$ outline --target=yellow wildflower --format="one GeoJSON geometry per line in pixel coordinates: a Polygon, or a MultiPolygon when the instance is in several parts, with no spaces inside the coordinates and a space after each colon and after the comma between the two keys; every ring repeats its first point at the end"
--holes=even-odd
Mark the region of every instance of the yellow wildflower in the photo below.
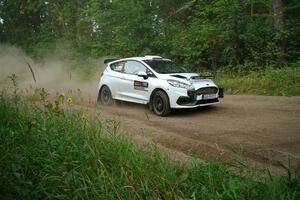
{"type": "Polygon", "coordinates": [[[58,97],[62,98],[65,97],[65,93],[64,92],[60,92],[58,96],[58,97]]]}
{"type": "Polygon", "coordinates": [[[83,113],[81,117],[81,118],[83,121],[87,121],[88,119],[88,114],[87,113],[83,113]]]}
{"type": "Polygon", "coordinates": [[[63,109],[61,107],[57,106],[56,105],[53,109],[53,111],[55,114],[59,114],[63,113],[63,109]]]}
{"type": "Polygon", "coordinates": [[[59,114],[63,113],[64,110],[62,110],[64,109],[60,107],[59,103],[60,102],[56,100],[55,102],[55,106],[51,106],[53,105],[50,106],[54,109],[52,110],[55,114],[59,114]]]}
{"type": "Polygon", "coordinates": [[[65,94],[64,92],[61,92],[57,94],[57,99],[59,104],[62,104],[64,100],[65,94]]]}
{"type": "Polygon", "coordinates": [[[165,198],[167,200],[171,200],[176,198],[173,197],[173,193],[169,191],[167,193],[166,191],[165,198]]]}
{"type": "Polygon", "coordinates": [[[72,105],[73,103],[73,99],[70,95],[67,99],[67,101],[68,105],[72,105]]]}

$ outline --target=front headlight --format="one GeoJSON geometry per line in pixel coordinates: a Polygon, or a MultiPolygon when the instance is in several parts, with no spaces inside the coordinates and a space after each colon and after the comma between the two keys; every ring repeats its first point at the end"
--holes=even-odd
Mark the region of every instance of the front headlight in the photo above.
{"type": "Polygon", "coordinates": [[[187,89],[192,89],[193,87],[193,86],[179,81],[173,80],[167,80],[168,83],[173,86],[176,87],[187,89]]]}

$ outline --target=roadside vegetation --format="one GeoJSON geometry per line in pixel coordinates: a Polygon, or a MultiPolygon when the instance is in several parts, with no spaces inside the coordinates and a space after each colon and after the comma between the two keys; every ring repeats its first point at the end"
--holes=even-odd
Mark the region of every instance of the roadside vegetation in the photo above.
{"type": "Polygon", "coordinates": [[[300,66],[293,66],[280,69],[272,68],[261,71],[253,71],[243,75],[236,73],[230,73],[226,71],[218,71],[215,77],[218,85],[225,88],[225,94],[246,94],[259,95],[282,96],[295,96],[300,95],[300,66]]]}
{"type": "Polygon", "coordinates": [[[300,176],[299,171],[293,171],[290,166],[290,162],[279,164],[285,172],[280,174],[273,173],[268,170],[262,170],[248,167],[242,160],[230,163],[221,163],[211,162],[203,163],[196,160],[190,163],[174,163],[161,153],[155,145],[151,144],[142,148],[134,143],[120,130],[118,121],[101,117],[101,113],[90,113],[86,110],[79,110],[74,108],[74,98],[62,92],[52,100],[44,89],[39,89],[39,101],[36,97],[30,101],[19,95],[19,90],[16,83],[16,76],[12,75],[10,79],[14,82],[12,92],[2,91],[0,97],[0,199],[7,199],[144,199],[167,200],[222,199],[300,199],[300,176]]]}

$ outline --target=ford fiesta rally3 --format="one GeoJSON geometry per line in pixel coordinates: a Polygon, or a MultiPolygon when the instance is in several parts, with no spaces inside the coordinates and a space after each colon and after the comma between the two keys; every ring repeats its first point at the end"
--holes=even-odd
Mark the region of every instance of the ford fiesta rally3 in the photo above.
{"type": "Polygon", "coordinates": [[[223,89],[218,87],[211,78],[204,77],[197,73],[191,73],[184,68],[177,65],[172,61],[158,56],[146,56],[144,57],[136,57],[120,59],[108,59],[104,61],[107,66],[100,78],[99,85],[98,102],[104,105],[111,105],[114,100],[119,100],[143,104],[149,104],[151,110],[153,110],[156,115],[162,116],[166,116],[171,113],[171,109],[186,108],[195,108],[195,107],[211,105],[219,103],[219,98],[224,97],[223,89]]]}

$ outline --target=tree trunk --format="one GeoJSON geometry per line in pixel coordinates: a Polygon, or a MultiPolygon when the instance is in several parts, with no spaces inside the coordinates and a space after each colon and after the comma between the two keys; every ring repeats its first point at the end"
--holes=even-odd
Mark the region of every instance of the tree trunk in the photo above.
{"type": "Polygon", "coordinates": [[[273,9],[274,23],[274,27],[276,31],[281,32],[283,31],[284,23],[283,18],[284,20],[283,15],[283,5],[282,0],[273,0],[273,9]]]}
{"type": "Polygon", "coordinates": [[[283,4],[282,0],[273,0],[272,6],[273,8],[273,15],[274,27],[277,37],[276,35],[277,41],[277,45],[279,50],[279,54],[277,59],[278,61],[278,66],[281,67],[284,61],[284,41],[283,37],[284,25],[283,4]]]}

